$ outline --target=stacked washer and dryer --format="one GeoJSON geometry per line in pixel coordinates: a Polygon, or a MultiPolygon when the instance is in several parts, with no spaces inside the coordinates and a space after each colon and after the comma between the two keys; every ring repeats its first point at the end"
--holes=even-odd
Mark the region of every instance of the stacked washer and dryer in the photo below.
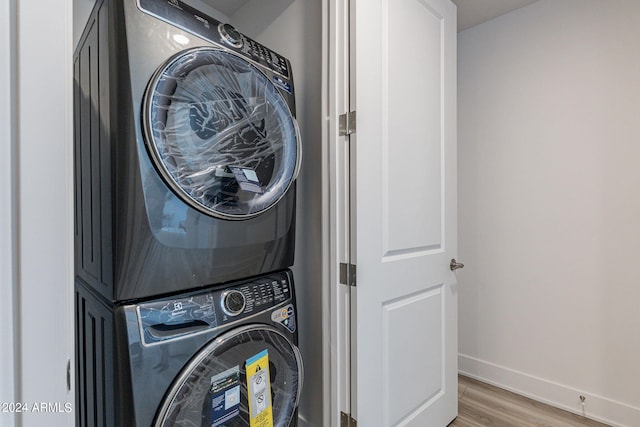
{"type": "Polygon", "coordinates": [[[296,180],[301,160],[300,136],[295,116],[294,84],[289,60],[179,0],[98,0],[75,53],[75,123],[76,345],[77,425],[85,427],[142,426],[212,426],[297,425],[297,405],[302,385],[302,362],[298,347],[294,280],[289,268],[293,263],[295,230],[296,180]]]}

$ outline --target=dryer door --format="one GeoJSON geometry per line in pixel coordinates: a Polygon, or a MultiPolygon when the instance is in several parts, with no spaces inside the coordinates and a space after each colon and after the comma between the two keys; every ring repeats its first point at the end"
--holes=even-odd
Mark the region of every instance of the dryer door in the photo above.
{"type": "Polygon", "coordinates": [[[303,371],[301,358],[298,348],[281,333],[272,327],[264,325],[248,325],[229,332],[213,340],[191,360],[174,382],[159,410],[154,427],[182,426],[233,427],[251,425],[250,419],[272,417],[272,425],[285,427],[290,425],[295,415],[302,384],[303,371]]]}
{"type": "Polygon", "coordinates": [[[224,219],[246,219],[257,215],[273,206],[284,196],[298,173],[301,155],[298,125],[285,99],[269,78],[255,66],[235,54],[213,48],[197,48],[183,52],[170,60],[156,72],[147,89],[143,107],[143,129],[145,143],[157,169],[174,192],[187,203],[205,214],[224,219]]]}

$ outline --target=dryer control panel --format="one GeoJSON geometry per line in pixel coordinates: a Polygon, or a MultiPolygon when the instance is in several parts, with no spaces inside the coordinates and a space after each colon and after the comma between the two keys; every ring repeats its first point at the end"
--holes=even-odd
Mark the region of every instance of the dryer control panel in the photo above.
{"type": "Polygon", "coordinates": [[[242,34],[230,24],[222,23],[192,7],[180,0],[138,0],[138,5],[141,10],[155,17],[175,26],[242,55],[280,75],[290,81],[290,73],[288,61],[284,57],[242,34]]]}
{"type": "Polygon", "coordinates": [[[164,298],[139,304],[136,308],[142,341],[144,345],[151,345],[195,333],[202,332],[232,324],[242,320],[247,321],[272,322],[283,326],[293,333],[296,329],[295,312],[293,302],[292,281],[289,270],[251,280],[232,283],[225,287],[195,292],[175,297],[164,298]],[[252,318],[265,317],[258,319],[252,318]]]}

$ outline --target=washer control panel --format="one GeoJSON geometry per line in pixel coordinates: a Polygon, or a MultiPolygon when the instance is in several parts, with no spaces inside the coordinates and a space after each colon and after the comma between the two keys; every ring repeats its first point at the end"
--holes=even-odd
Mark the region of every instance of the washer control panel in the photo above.
{"type": "Polygon", "coordinates": [[[221,327],[243,319],[262,316],[259,321],[265,323],[270,321],[286,328],[295,333],[296,325],[292,291],[292,281],[289,270],[251,280],[232,283],[224,287],[218,287],[203,291],[198,291],[176,297],[163,298],[135,305],[142,339],[144,345],[151,345],[186,335],[221,327]]]}
{"type": "Polygon", "coordinates": [[[282,56],[244,35],[231,25],[227,23],[222,23],[211,17],[201,12],[180,0],[137,0],[139,9],[146,13],[188,32],[225,47],[232,51],[246,56],[253,61],[273,71],[286,79],[290,80],[290,69],[288,61],[282,56]]]}
{"type": "Polygon", "coordinates": [[[274,277],[267,277],[265,279],[239,286],[236,289],[244,294],[245,304],[243,313],[247,315],[256,312],[260,312],[264,310],[280,304],[290,299],[291,294],[289,281],[283,278],[278,279],[274,277]]]}

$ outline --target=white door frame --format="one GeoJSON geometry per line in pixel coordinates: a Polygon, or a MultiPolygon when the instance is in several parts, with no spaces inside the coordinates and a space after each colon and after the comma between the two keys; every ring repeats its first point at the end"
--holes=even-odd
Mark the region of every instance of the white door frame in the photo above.
{"type": "MultiPolygon", "coordinates": [[[[15,336],[14,305],[16,293],[15,262],[16,237],[14,232],[15,228],[15,155],[16,141],[14,131],[16,102],[15,97],[14,48],[16,44],[15,29],[15,2],[10,0],[1,0],[0,5],[0,142],[0,184],[0,252],[0,301],[8,302],[0,312],[0,379],[0,402],[15,402],[15,336]]],[[[15,415],[3,415],[0,420],[3,424],[10,417],[9,423],[15,423],[15,415]]]]}
{"type": "Polygon", "coordinates": [[[325,0],[325,17],[324,30],[329,32],[323,36],[325,48],[323,55],[325,66],[323,80],[324,94],[323,111],[325,115],[323,129],[323,141],[326,151],[323,158],[326,166],[324,170],[324,199],[328,205],[327,213],[324,217],[329,219],[325,229],[324,253],[328,264],[324,266],[329,302],[325,314],[329,319],[329,331],[325,336],[325,348],[330,349],[329,358],[325,365],[326,390],[330,395],[325,410],[325,424],[335,427],[341,426],[340,413],[350,414],[352,409],[351,381],[352,377],[350,357],[351,335],[351,322],[349,318],[353,292],[351,288],[340,283],[340,263],[350,262],[350,225],[349,220],[350,216],[349,137],[339,136],[338,116],[349,111],[349,65],[350,60],[349,13],[349,0],[325,0]]]}
{"type": "Polygon", "coordinates": [[[64,426],[75,426],[73,375],[71,368],[71,390],[67,389],[68,362],[73,367],[74,334],[73,299],[73,155],[72,0],[57,2],[42,2],[38,0],[0,0],[0,25],[2,37],[0,44],[0,136],[5,143],[1,144],[0,230],[3,237],[0,243],[0,293],[3,303],[0,315],[3,351],[0,357],[0,373],[3,379],[0,389],[3,402],[27,403],[29,411],[21,414],[0,414],[0,424],[7,427],[64,426]],[[34,412],[34,405],[41,405],[42,412],[34,412]]]}

